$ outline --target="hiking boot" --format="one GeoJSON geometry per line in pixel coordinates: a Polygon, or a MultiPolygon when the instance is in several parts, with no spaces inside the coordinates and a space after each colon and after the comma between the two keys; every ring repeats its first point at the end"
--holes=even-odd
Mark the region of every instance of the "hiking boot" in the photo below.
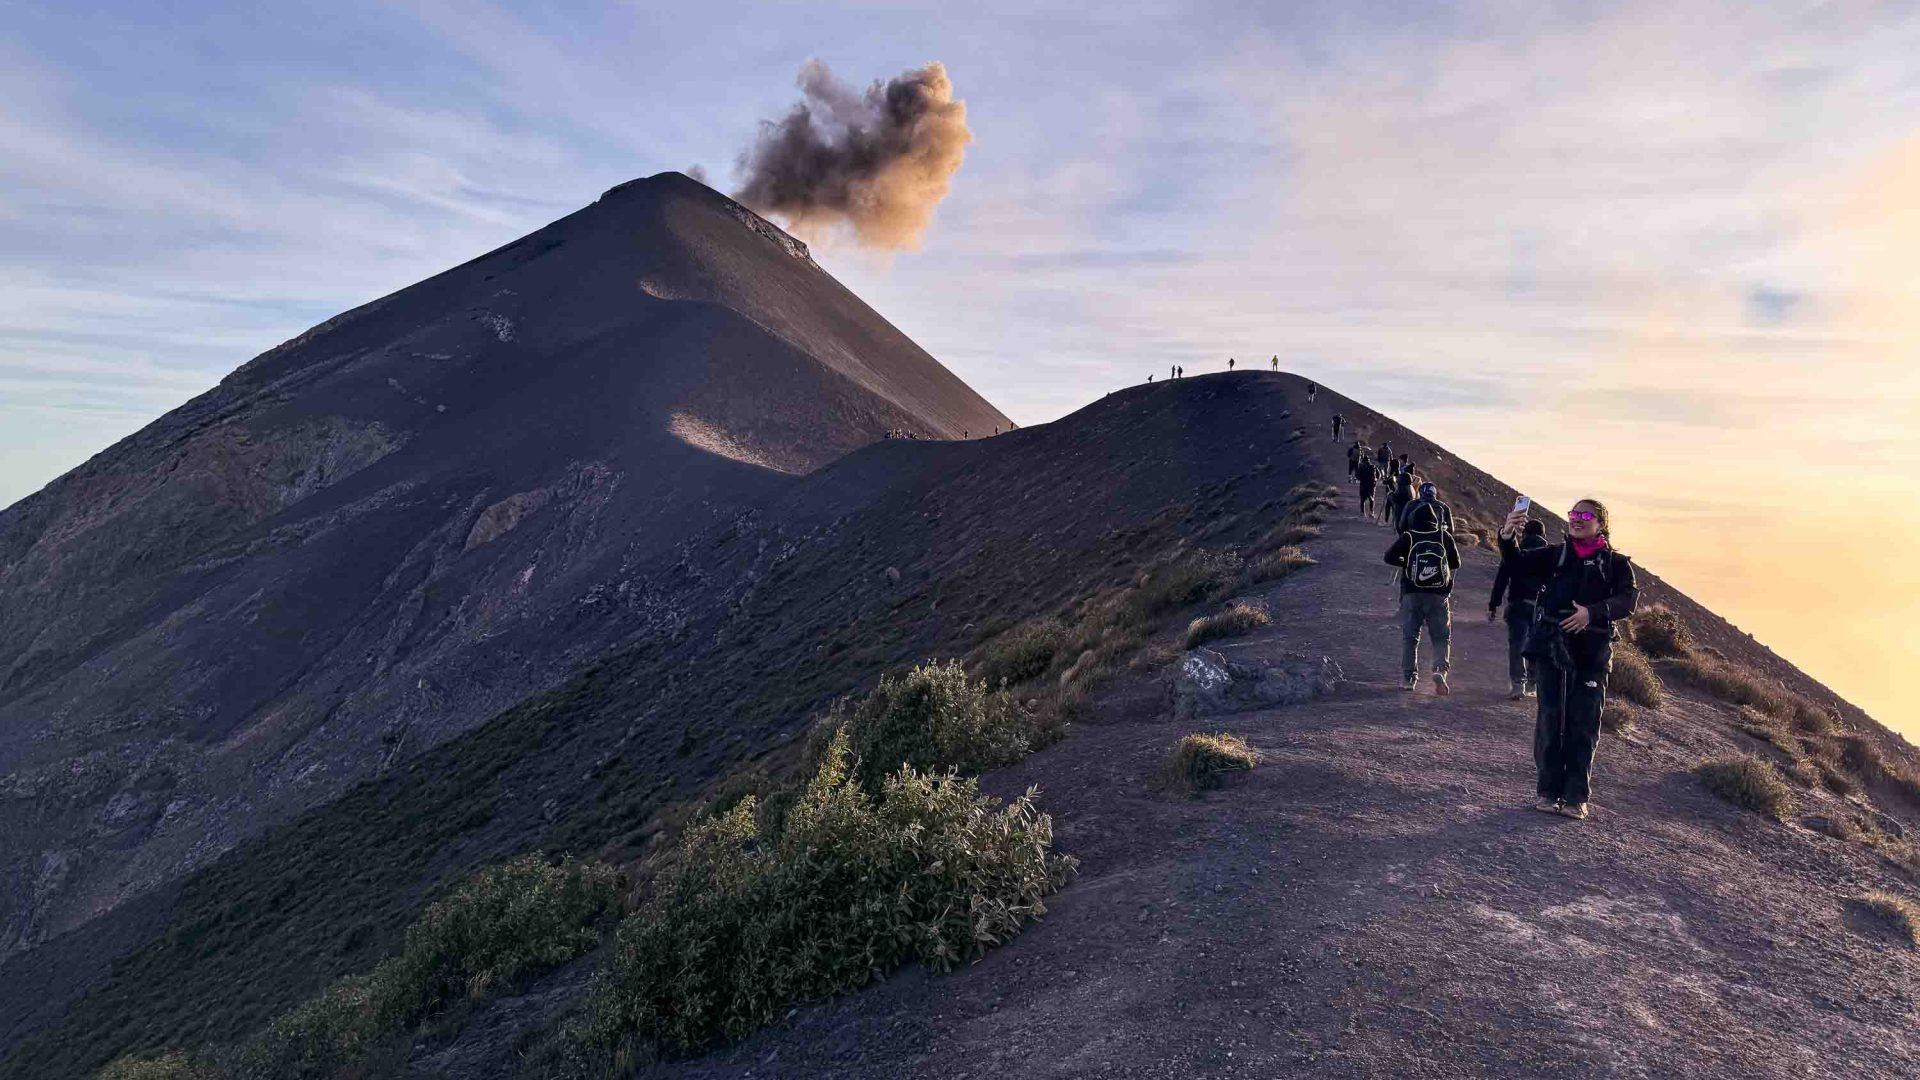
{"type": "Polygon", "coordinates": [[[1560,809],[1560,814],[1576,820],[1585,820],[1589,815],[1589,805],[1585,802],[1563,804],[1560,809]]]}
{"type": "Polygon", "coordinates": [[[1525,686],[1525,696],[1528,698],[1537,698],[1538,694],[1538,688],[1536,684],[1530,683],[1525,686]]]}
{"type": "Polygon", "coordinates": [[[1433,676],[1434,691],[1437,696],[1449,696],[1451,691],[1445,673],[1436,672],[1433,676]]]}
{"type": "Polygon", "coordinates": [[[1524,684],[1520,682],[1513,682],[1510,687],[1509,700],[1518,700],[1527,696],[1524,684]]]}
{"type": "Polygon", "coordinates": [[[1417,688],[1418,680],[1417,675],[1409,674],[1403,677],[1402,687],[1403,691],[1412,691],[1417,688]]]}
{"type": "Polygon", "coordinates": [[[1533,806],[1535,810],[1545,813],[1561,813],[1562,803],[1557,799],[1541,796],[1533,806]]]}

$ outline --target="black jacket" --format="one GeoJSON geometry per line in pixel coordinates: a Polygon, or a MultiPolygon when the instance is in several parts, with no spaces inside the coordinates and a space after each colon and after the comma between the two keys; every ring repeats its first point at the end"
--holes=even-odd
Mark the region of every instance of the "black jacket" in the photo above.
{"type": "Polygon", "coordinates": [[[1443,501],[1436,499],[1423,499],[1415,498],[1402,509],[1397,519],[1397,527],[1404,531],[1409,528],[1409,521],[1416,508],[1425,505],[1434,509],[1441,529],[1451,532],[1452,517],[1450,507],[1443,501]]]}
{"type": "MultiPolygon", "coordinates": [[[[1403,531],[1395,542],[1385,553],[1384,562],[1404,569],[1413,541],[1413,533],[1403,531]]],[[[1401,594],[1439,595],[1443,596],[1450,595],[1456,575],[1450,575],[1447,586],[1442,589],[1419,589],[1414,587],[1403,573],[1400,577],[1401,594]]],[[[1452,533],[1443,531],[1440,534],[1449,568],[1456,572],[1460,565],[1460,558],[1452,533]]]]}
{"type": "MultiPolygon", "coordinates": [[[[1497,571],[1489,603],[1490,610],[1499,610],[1504,596],[1507,600],[1509,619],[1523,615],[1530,620],[1532,607],[1546,583],[1546,575],[1519,572],[1514,563],[1504,558],[1497,571]]],[[[1522,536],[1517,545],[1517,551],[1524,553],[1548,547],[1548,542],[1543,535],[1527,534],[1522,536]]]]}
{"type": "Polygon", "coordinates": [[[1618,637],[1617,623],[1631,617],[1637,606],[1637,584],[1630,557],[1605,546],[1590,559],[1581,560],[1569,542],[1522,551],[1511,537],[1499,538],[1503,571],[1516,575],[1537,575],[1545,580],[1538,602],[1543,614],[1556,620],[1572,613],[1574,602],[1590,609],[1589,633],[1604,633],[1609,641],[1618,637]]]}

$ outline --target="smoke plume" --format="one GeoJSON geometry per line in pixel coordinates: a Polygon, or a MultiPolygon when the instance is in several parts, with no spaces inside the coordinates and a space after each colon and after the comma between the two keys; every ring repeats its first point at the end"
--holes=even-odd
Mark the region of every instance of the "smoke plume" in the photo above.
{"type": "Polygon", "coordinates": [[[810,59],[799,72],[798,83],[804,98],[781,122],[764,122],[759,140],[740,162],[746,181],[734,197],[754,209],[779,215],[796,231],[817,233],[839,223],[848,225],[861,245],[885,249],[916,248],[972,137],[965,123],[965,102],[953,100],[951,83],[943,64],[934,62],[885,82],[876,80],[862,96],[836,80],[824,63],[810,59]]]}

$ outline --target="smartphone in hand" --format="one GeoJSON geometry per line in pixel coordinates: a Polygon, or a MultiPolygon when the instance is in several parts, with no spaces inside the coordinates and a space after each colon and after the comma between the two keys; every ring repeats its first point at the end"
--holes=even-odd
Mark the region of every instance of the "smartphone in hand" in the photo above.
{"type": "Polygon", "coordinates": [[[1518,496],[1514,504],[1512,513],[1526,513],[1530,508],[1530,498],[1523,494],[1518,496]]]}

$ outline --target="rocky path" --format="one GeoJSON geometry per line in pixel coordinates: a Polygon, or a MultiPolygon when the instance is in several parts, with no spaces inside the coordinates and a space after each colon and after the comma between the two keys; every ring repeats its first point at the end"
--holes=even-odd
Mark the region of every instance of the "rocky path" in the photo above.
{"type": "Polygon", "coordinates": [[[1083,872],[1039,925],[976,965],[947,976],[913,970],[844,1000],[795,1011],[788,1025],[701,1061],[655,1069],[653,1077],[1030,1077],[1909,1076],[1920,1038],[1913,995],[1920,964],[1910,947],[1848,926],[1846,900],[1866,887],[1911,887],[1863,849],[1740,811],[1708,794],[1687,770],[1739,740],[1713,705],[1672,700],[1636,739],[1602,738],[1593,819],[1583,823],[1532,812],[1531,703],[1505,701],[1504,628],[1484,620],[1495,555],[1469,548],[1455,604],[1453,697],[1399,690],[1395,594],[1381,556],[1392,534],[1358,520],[1345,487],[1341,512],[1309,547],[1319,564],[1256,593],[1275,616],[1271,628],[1220,648],[1253,664],[1301,653],[1335,658],[1350,681],[1317,703],[1179,723],[1169,714],[1165,671],[1113,687],[1097,721],[984,785],[1002,795],[1040,784],[1063,849],[1082,858],[1083,872]],[[1232,730],[1266,753],[1266,763],[1222,790],[1182,803],[1152,793],[1147,782],[1175,738],[1193,729],[1232,730]]]}

